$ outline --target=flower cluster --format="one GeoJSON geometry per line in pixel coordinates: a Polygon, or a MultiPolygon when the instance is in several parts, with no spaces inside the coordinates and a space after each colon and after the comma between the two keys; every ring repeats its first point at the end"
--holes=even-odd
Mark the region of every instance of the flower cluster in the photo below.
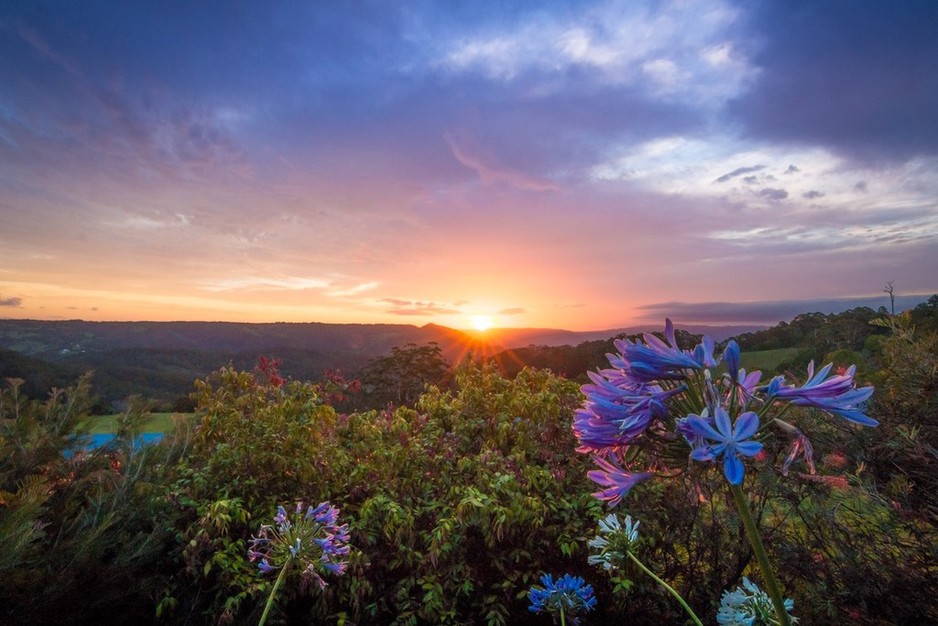
{"type": "Polygon", "coordinates": [[[732,485],[741,484],[745,471],[744,459],[756,456],[763,449],[764,427],[773,422],[793,440],[784,471],[801,455],[813,472],[813,447],[800,429],[779,419],[788,406],[812,407],[868,427],[878,423],[863,413],[863,404],[873,392],[873,387],[857,388],[854,380],[855,366],[832,376],[830,364],[815,373],[813,362],[808,368],[808,380],[802,387],[788,383],[782,375],[761,386],[761,372],[748,373],[740,365],[740,350],[735,341],[730,341],[721,356],[726,372],[715,378],[710,371],[721,362],[714,355],[715,343],[706,336],[692,351],[679,348],[672,322],[667,320],[663,339],[646,333],[641,341],[615,340],[616,354],[607,355],[611,368],[589,373],[591,383],[581,387],[586,399],[574,418],[573,431],[579,442],[578,451],[592,454],[599,469],[589,472],[589,477],[603,488],[593,495],[615,507],[634,485],[655,475],[671,473],[686,465],[688,457],[698,462],[722,461],[725,476],[732,485]]]}
{"type": "Polygon", "coordinates": [[[348,524],[338,525],[338,509],[326,501],[317,506],[297,504],[291,520],[283,506],[278,506],[277,513],[274,519],[275,525],[262,525],[257,536],[251,539],[248,555],[251,562],[257,562],[259,570],[263,573],[285,568],[294,562],[303,567],[304,580],[316,583],[321,589],[327,585],[321,574],[343,574],[348,566],[345,557],[350,553],[348,524]]]}
{"type": "Polygon", "coordinates": [[[581,578],[566,573],[555,581],[551,574],[546,574],[541,577],[542,586],[532,586],[528,593],[531,604],[529,608],[530,612],[547,612],[554,615],[560,615],[562,620],[564,615],[568,616],[574,619],[577,613],[590,611],[595,607],[596,603],[592,587],[581,578]]]}
{"type": "MultiPolygon", "coordinates": [[[[719,626],[778,626],[779,624],[770,596],[744,576],[742,586],[738,586],[734,591],[724,591],[716,618],[719,626]]],[[[792,623],[797,622],[797,618],[790,615],[794,605],[792,599],[786,599],[784,603],[788,616],[792,623]]]]}
{"type": "Polygon", "coordinates": [[[588,557],[588,563],[592,565],[600,565],[607,571],[621,568],[638,540],[638,529],[640,522],[627,515],[622,523],[613,512],[599,522],[600,534],[589,541],[588,545],[599,552],[588,557]]]}

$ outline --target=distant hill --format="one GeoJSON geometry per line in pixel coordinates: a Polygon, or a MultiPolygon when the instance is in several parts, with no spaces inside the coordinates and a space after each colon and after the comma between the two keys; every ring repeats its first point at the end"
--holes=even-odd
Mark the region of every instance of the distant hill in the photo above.
{"type": "Polygon", "coordinates": [[[411,343],[422,344],[434,341],[439,343],[445,354],[460,354],[467,344],[485,343],[478,338],[441,326],[431,324],[421,327],[410,325],[374,324],[273,323],[266,324],[215,322],[117,322],[0,320],[0,347],[30,356],[58,360],[80,353],[102,352],[120,349],[192,350],[229,353],[266,350],[282,347],[311,350],[323,353],[351,353],[369,358],[387,353],[393,347],[411,343]]]}
{"type": "MultiPolygon", "coordinates": [[[[508,348],[514,348],[532,346],[575,346],[585,342],[604,340],[621,335],[631,335],[648,332],[661,332],[664,328],[664,320],[659,324],[593,331],[573,331],[553,329],[525,328],[492,329],[486,332],[485,336],[491,343],[503,345],[508,348]]],[[[735,325],[717,326],[676,324],[677,327],[694,335],[708,335],[716,341],[722,341],[741,334],[757,332],[768,327],[756,325],[735,325]]]]}
{"type": "MultiPolygon", "coordinates": [[[[43,360],[62,363],[75,360],[78,355],[89,355],[121,350],[183,350],[223,354],[260,353],[274,349],[306,350],[325,355],[333,354],[368,359],[387,354],[392,348],[411,343],[421,345],[436,341],[447,360],[454,362],[468,354],[485,355],[516,347],[575,345],[589,341],[604,340],[622,334],[662,330],[658,327],[627,328],[582,332],[553,329],[523,328],[492,329],[483,333],[469,333],[434,324],[421,326],[389,324],[270,323],[190,322],[119,322],[0,320],[0,348],[43,360]]],[[[718,341],[730,336],[757,330],[762,327],[733,327],[680,326],[692,334],[709,334],[718,341]]]]}
{"type": "MultiPolygon", "coordinates": [[[[468,356],[493,359],[509,374],[526,365],[546,367],[572,378],[581,377],[585,371],[602,364],[615,336],[661,331],[664,324],[583,332],[538,328],[492,329],[484,332],[466,332],[438,325],[370,324],[184,322],[117,322],[0,320],[0,377],[18,377],[28,380],[24,391],[35,397],[44,395],[50,387],[70,384],[84,371],[95,370],[94,387],[105,405],[114,405],[134,393],[166,403],[178,402],[192,391],[192,382],[229,363],[240,369],[252,369],[260,355],[280,359],[282,373],[295,379],[318,380],[328,368],[353,376],[371,360],[389,354],[392,348],[436,342],[448,363],[455,364],[468,356]]],[[[676,325],[690,335],[708,335],[720,342],[735,336],[746,351],[811,346],[825,351],[839,347],[858,349],[872,330],[866,322],[876,311],[859,309],[837,315],[806,314],[770,329],[758,326],[676,325]]],[[[937,309],[938,296],[914,310],[921,316],[937,309]]],[[[931,316],[916,321],[923,325],[931,316]]]]}
{"type": "Polygon", "coordinates": [[[212,322],[116,322],[0,320],[0,377],[18,377],[27,380],[26,391],[34,397],[46,394],[49,382],[58,387],[73,382],[80,372],[95,370],[94,388],[106,405],[118,402],[132,394],[170,403],[192,392],[192,382],[229,363],[241,369],[251,369],[260,355],[281,359],[283,374],[298,379],[319,379],[327,369],[337,369],[353,375],[371,359],[387,354],[394,348],[411,343],[418,345],[437,343],[446,359],[453,364],[468,355],[485,356],[506,348],[449,328],[431,324],[421,327],[411,325],[291,323],[256,324],[212,322]]]}

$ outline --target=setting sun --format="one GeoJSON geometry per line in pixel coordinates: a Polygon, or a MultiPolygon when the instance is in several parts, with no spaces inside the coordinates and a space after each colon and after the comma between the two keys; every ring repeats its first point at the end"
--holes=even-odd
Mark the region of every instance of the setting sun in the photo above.
{"type": "Polygon", "coordinates": [[[475,315],[470,318],[470,323],[473,329],[483,332],[489,329],[493,326],[493,317],[486,315],[475,315]]]}

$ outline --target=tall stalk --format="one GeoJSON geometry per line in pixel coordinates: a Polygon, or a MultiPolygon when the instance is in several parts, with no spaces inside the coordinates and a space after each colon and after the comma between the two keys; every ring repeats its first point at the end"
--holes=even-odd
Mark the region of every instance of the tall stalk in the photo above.
{"type": "Polygon", "coordinates": [[[265,623],[277,592],[283,580],[290,563],[287,561],[281,569],[269,596],[263,612],[257,626],[263,626],[265,623]]]}
{"type": "Polygon", "coordinates": [[[703,626],[702,622],[678,592],[643,564],[629,551],[626,554],[639,568],[667,590],[681,605],[697,626],[703,626]]]}
{"type": "Polygon", "coordinates": [[[754,519],[749,508],[748,499],[740,485],[729,484],[737,510],[742,521],[751,546],[762,573],[766,590],[772,601],[780,626],[792,626],[786,609],[780,587],[769,559],[754,519]]]}

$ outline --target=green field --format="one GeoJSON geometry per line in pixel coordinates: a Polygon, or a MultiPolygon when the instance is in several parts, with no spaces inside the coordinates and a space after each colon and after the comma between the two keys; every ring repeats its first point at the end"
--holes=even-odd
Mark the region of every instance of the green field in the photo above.
{"type": "Polygon", "coordinates": [[[782,348],[776,349],[748,352],[741,353],[741,367],[745,368],[749,371],[757,370],[768,371],[772,371],[781,363],[791,358],[798,353],[799,348],[782,348]]]}
{"type": "MultiPolygon", "coordinates": [[[[195,414],[187,413],[151,413],[150,418],[147,422],[144,431],[149,432],[168,432],[173,430],[173,420],[174,416],[192,419],[195,414]]],[[[120,414],[113,414],[109,415],[97,416],[90,419],[90,433],[94,434],[103,433],[114,433],[116,430],[117,419],[120,414]]]]}

